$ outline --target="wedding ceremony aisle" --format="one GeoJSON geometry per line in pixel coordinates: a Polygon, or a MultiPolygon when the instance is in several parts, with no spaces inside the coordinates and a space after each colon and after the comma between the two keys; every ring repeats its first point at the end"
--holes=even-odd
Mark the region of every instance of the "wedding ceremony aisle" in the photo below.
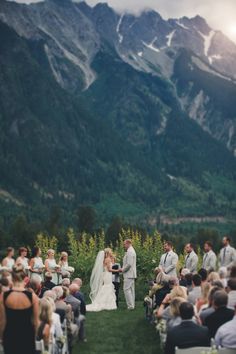
{"type": "Polygon", "coordinates": [[[129,311],[125,308],[125,304],[121,303],[120,308],[116,311],[106,311],[95,313],[88,313],[86,317],[86,323],[87,343],[79,343],[74,349],[73,354],[155,354],[163,353],[160,349],[158,335],[153,326],[152,326],[145,320],[143,304],[138,302],[135,311],[129,311]]]}

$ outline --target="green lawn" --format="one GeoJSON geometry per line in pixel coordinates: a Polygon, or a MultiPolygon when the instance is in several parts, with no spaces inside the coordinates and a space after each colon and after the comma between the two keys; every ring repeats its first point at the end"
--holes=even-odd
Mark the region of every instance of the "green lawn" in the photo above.
{"type": "Polygon", "coordinates": [[[127,311],[123,302],[117,311],[105,311],[97,313],[88,313],[86,323],[87,338],[88,342],[86,343],[80,343],[73,349],[73,354],[144,354],[161,354],[162,352],[159,345],[159,341],[157,333],[154,327],[149,324],[144,317],[144,309],[141,303],[137,303],[137,308],[133,311],[127,311]]]}

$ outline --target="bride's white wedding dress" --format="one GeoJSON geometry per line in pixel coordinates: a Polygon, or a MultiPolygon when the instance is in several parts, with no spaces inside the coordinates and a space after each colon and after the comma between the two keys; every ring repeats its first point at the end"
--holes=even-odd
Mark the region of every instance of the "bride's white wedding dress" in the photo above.
{"type": "MultiPolygon", "coordinates": [[[[112,282],[112,273],[107,270],[107,269],[103,267],[103,263],[102,266],[102,270],[100,274],[98,285],[96,286],[96,290],[94,290],[94,284],[97,284],[96,283],[93,278],[93,274],[92,273],[90,285],[91,285],[91,292],[90,296],[92,301],[92,303],[86,306],[87,311],[96,312],[106,310],[113,310],[117,309],[116,300],[116,298],[114,286],[112,282]]],[[[94,270],[96,278],[97,278],[99,273],[99,269],[96,268],[96,263],[94,269],[94,270]]]]}

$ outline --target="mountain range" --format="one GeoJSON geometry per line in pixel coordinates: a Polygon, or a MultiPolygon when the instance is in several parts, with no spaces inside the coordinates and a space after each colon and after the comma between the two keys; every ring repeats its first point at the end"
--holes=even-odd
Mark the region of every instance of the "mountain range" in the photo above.
{"type": "Polygon", "coordinates": [[[43,217],[53,205],[59,205],[68,217],[80,205],[92,205],[97,211],[100,218],[105,222],[116,214],[135,221],[158,222],[159,215],[185,216],[222,216],[231,219],[236,214],[236,45],[221,32],[213,30],[202,17],[163,20],[158,12],[147,10],[137,16],[117,13],[105,3],[90,7],[84,2],[74,2],[70,0],[49,0],[29,5],[0,0],[0,169],[0,207],[4,217],[23,211],[28,213],[34,218],[43,217]]]}

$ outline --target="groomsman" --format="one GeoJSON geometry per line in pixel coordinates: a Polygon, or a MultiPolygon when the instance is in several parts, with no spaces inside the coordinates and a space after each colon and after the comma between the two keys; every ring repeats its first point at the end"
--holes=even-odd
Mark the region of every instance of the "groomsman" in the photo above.
{"type": "Polygon", "coordinates": [[[191,243],[187,243],[185,247],[185,250],[187,254],[185,257],[184,269],[185,268],[187,268],[190,272],[191,273],[195,273],[197,272],[198,262],[198,257],[194,250],[193,246],[191,243]]]}
{"type": "Polygon", "coordinates": [[[163,271],[166,274],[172,276],[177,277],[176,266],[177,268],[178,259],[178,255],[173,251],[173,247],[172,242],[168,241],[165,241],[164,246],[164,250],[165,252],[161,257],[159,265],[159,269],[163,271]]]}
{"type": "Polygon", "coordinates": [[[220,250],[219,261],[221,267],[225,267],[229,268],[233,266],[236,262],[236,251],[230,244],[231,241],[229,237],[225,236],[224,236],[222,240],[223,248],[220,250]]]}
{"type": "Polygon", "coordinates": [[[216,269],[216,263],[217,259],[216,255],[213,251],[212,248],[212,244],[210,241],[206,241],[204,245],[204,249],[205,253],[203,257],[203,259],[202,268],[206,269],[208,272],[211,271],[215,271],[216,269]]]}
{"type": "Polygon", "coordinates": [[[136,253],[132,245],[132,240],[128,239],[124,241],[124,247],[126,252],[123,261],[123,268],[119,270],[123,273],[124,281],[123,287],[124,289],[124,293],[128,310],[133,310],[135,307],[135,279],[137,278],[136,261],[136,253]]]}

